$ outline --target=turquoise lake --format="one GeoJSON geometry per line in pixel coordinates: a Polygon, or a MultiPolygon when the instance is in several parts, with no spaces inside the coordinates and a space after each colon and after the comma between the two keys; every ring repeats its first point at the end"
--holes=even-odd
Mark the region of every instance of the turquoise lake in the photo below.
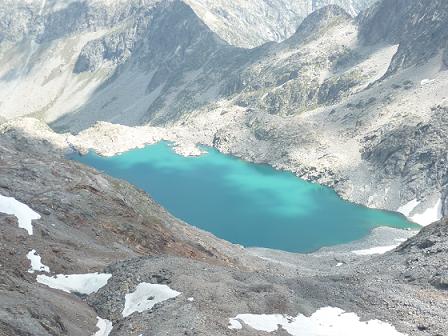
{"type": "Polygon", "coordinates": [[[223,239],[249,247],[267,247],[293,252],[311,252],[321,247],[345,243],[365,237],[374,227],[387,226],[404,229],[419,227],[400,214],[366,208],[343,200],[331,189],[299,179],[291,173],[276,170],[266,165],[253,164],[221,153],[211,148],[204,148],[208,153],[198,157],[183,157],[173,151],[169,143],[161,142],[141,149],[137,149],[112,157],[102,157],[92,152],[84,156],[76,156],[71,158],[103,171],[112,176],[123,179],[144,190],[175,216],[193,225],[210,232],[223,239]]]}

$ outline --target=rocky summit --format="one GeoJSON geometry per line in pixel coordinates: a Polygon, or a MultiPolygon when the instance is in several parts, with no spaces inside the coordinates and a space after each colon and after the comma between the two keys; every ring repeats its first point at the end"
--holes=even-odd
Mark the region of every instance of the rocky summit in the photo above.
{"type": "Polygon", "coordinates": [[[64,335],[97,336],[120,335],[327,335],[448,336],[448,274],[447,171],[448,121],[448,2],[444,0],[94,0],[0,0],[0,335],[64,335]],[[69,159],[71,153],[86,154],[90,149],[106,157],[162,141],[170,142],[175,152],[186,157],[203,155],[202,144],[247,161],[268,165],[333,189],[344,199],[365,206],[399,212],[411,221],[425,227],[418,231],[378,227],[361,240],[304,254],[233,245],[176,218],[137,187],[69,159]]]}

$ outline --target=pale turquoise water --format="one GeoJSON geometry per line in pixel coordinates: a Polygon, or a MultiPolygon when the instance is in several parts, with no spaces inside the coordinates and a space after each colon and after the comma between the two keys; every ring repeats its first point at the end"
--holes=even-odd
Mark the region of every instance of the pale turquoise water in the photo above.
{"type": "Polygon", "coordinates": [[[91,153],[85,156],[76,156],[75,159],[105,172],[113,176],[124,179],[148,192],[154,199],[176,216],[191,224],[208,231],[226,240],[246,246],[268,247],[295,252],[309,252],[322,247],[353,241],[367,235],[372,228],[379,226],[389,226],[399,228],[417,227],[398,214],[370,209],[344,201],[331,189],[304,181],[287,172],[277,171],[268,166],[249,163],[228,155],[224,155],[211,148],[205,148],[209,153],[199,157],[185,157],[175,154],[168,143],[162,142],[142,149],[132,150],[120,155],[107,158],[91,153]]]}

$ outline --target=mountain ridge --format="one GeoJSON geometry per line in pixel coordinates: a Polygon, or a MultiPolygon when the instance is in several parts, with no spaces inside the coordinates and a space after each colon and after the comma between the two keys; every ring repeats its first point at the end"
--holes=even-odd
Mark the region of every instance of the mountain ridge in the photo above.
{"type": "Polygon", "coordinates": [[[263,328],[247,319],[271,321],[272,334],[292,334],[302,320],[314,327],[314,319],[321,314],[330,331],[346,317],[353,322],[343,332],[380,325],[395,335],[424,336],[444,335],[448,327],[448,270],[446,264],[448,253],[448,174],[447,169],[448,89],[447,2],[443,0],[382,0],[363,11],[371,1],[337,0],[342,7],[334,6],[334,1],[237,0],[233,2],[201,0],[47,0],[5,1],[0,4],[0,131],[0,207],[7,213],[0,213],[0,334],[8,335],[221,335],[259,335],[263,328]],[[200,143],[248,161],[267,164],[334,189],[343,198],[362,205],[396,211],[426,226],[419,232],[379,228],[362,240],[302,255],[230,244],[173,217],[140,189],[67,159],[67,154],[95,152],[108,156],[164,140],[171,141],[178,155],[201,155],[200,143]],[[309,9],[301,6],[314,5],[315,11],[305,18],[309,9]],[[33,213],[26,217],[16,209],[33,213]]]}
{"type": "MultiPolygon", "coordinates": [[[[429,123],[437,129],[443,127],[430,121],[439,104],[443,109],[446,104],[442,93],[446,86],[443,53],[429,58],[442,47],[435,42],[436,49],[408,49],[401,33],[391,40],[381,38],[363,42],[363,35],[370,27],[396,25],[405,27],[414,2],[393,4],[384,0],[353,20],[336,7],[329,6],[314,13],[302,25],[313,27],[311,39],[300,39],[300,29],[289,39],[280,43],[269,43],[253,49],[236,48],[220,40],[188,6],[175,2],[153,2],[138,15],[138,6],[125,7],[125,12],[135,16],[135,25],[119,25],[116,31],[102,30],[51,42],[46,45],[34,45],[32,52],[23,54],[18,45],[3,54],[4,66],[0,88],[4,98],[0,108],[5,119],[25,114],[47,121],[56,130],[78,132],[101,120],[129,126],[147,125],[175,129],[189,142],[193,135],[200,142],[249,160],[265,163],[291,171],[301,177],[334,187],[341,196],[364,205],[395,210],[413,200],[421,202],[421,208],[433,206],[440,198],[445,202],[445,177],[440,177],[434,163],[443,160],[438,143],[430,144],[412,152],[429,151],[431,155],[422,155],[408,160],[404,152],[408,145],[397,151],[398,144],[384,137],[395,138],[403,124],[429,123]],[[158,37],[171,25],[183,40],[170,44],[152,35],[151,31],[158,31],[158,37]],[[396,68],[394,63],[410,51],[421,61],[396,68]],[[429,175],[419,174],[417,166],[404,170],[400,168],[412,161],[428,166],[429,175]],[[387,159],[375,154],[377,143],[393,146],[381,149],[388,154],[387,159]],[[179,20],[177,16],[188,18],[187,30],[170,23],[179,20]],[[397,14],[384,24],[380,15],[382,11],[397,14]],[[327,24],[323,18],[335,17],[333,24],[327,24]],[[147,39],[153,39],[149,49],[147,39]]],[[[417,30],[427,29],[426,35],[438,28],[424,19],[417,30]]],[[[425,10],[436,15],[445,4],[434,2],[425,10]]],[[[415,16],[420,17],[426,12],[422,9],[415,16]]],[[[406,34],[413,34],[412,26],[406,34]]]]}

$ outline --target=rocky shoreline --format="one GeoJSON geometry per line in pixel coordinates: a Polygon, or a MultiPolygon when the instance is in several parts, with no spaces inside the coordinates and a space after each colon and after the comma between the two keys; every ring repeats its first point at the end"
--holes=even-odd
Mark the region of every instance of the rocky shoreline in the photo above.
{"type": "MultiPolygon", "coordinates": [[[[194,144],[204,144],[252,162],[269,164],[275,168],[290,171],[302,178],[331,187],[347,200],[371,207],[395,211],[405,205],[418,202],[408,215],[416,219],[440,203],[441,209],[431,220],[448,214],[446,161],[447,93],[448,77],[445,48],[446,2],[434,1],[427,7],[411,2],[403,2],[397,7],[386,1],[372,7],[355,19],[338,6],[330,5],[315,11],[304,20],[290,38],[280,43],[268,43],[253,49],[238,48],[225,42],[201,18],[186,2],[147,0],[145,5],[137,1],[118,2],[112,7],[96,2],[67,6],[56,12],[44,6],[38,16],[51,21],[25,21],[37,8],[36,3],[8,8],[4,22],[13,22],[9,18],[24,12],[24,21],[16,21],[27,27],[34,22],[41,30],[30,29],[19,34],[5,23],[8,40],[5,46],[5,72],[13,77],[11,82],[4,81],[3,119],[12,119],[19,116],[32,116],[47,123],[59,132],[81,132],[77,135],[50,136],[61,148],[72,147],[82,152],[92,147],[105,156],[164,139],[177,144],[176,150],[184,154],[199,154],[194,144]],[[60,26],[50,23],[81,16],[70,29],[59,31],[60,26]],[[167,75],[163,64],[168,59],[173,60],[167,75]],[[21,49],[20,38],[28,38],[29,46],[21,49]],[[157,37],[168,35],[170,43],[165,43],[157,37]],[[411,12],[422,24],[415,27],[411,12]],[[89,15],[96,17],[97,21],[86,21],[89,15]],[[397,13],[384,19],[382,13],[397,13]],[[389,38],[384,30],[393,32],[389,38]],[[139,34],[130,28],[134,24],[139,34]],[[438,18],[435,24],[430,17],[438,18]]],[[[221,33],[231,27],[219,25],[221,33]]],[[[253,8],[259,8],[262,2],[255,2],[253,8]]]]}
{"type": "MultiPolygon", "coordinates": [[[[173,149],[177,154],[185,156],[200,156],[203,152],[199,146],[204,145],[213,147],[226,154],[234,155],[242,159],[256,163],[269,164],[275,169],[283,170],[292,172],[301,178],[333,188],[342,198],[354,203],[375,208],[400,212],[414,221],[422,225],[427,225],[442,218],[442,208],[430,210],[434,207],[431,202],[437,202],[434,196],[428,198],[427,202],[414,202],[414,206],[410,210],[408,203],[396,205],[398,200],[391,200],[385,203],[378,204],[366,202],[365,198],[357,198],[357,194],[347,193],[347,185],[343,181],[345,176],[331,175],[322,179],[325,172],[319,173],[319,167],[312,167],[317,175],[303,175],[303,171],[297,167],[297,163],[292,165],[276,164],[265,158],[254,156],[249,153],[236,152],[230,148],[216,142],[216,135],[211,132],[199,132],[188,127],[175,126],[167,127],[155,127],[149,126],[131,127],[103,122],[99,122],[94,126],[74,135],[67,133],[60,134],[55,132],[42,122],[32,118],[19,118],[19,119],[6,122],[0,125],[0,133],[20,131],[28,137],[42,141],[46,141],[63,153],[74,151],[85,155],[90,149],[103,156],[114,156],[132,149],[139,148],[162,141],[168,141],[173,143],[173,149]],[[411,217],[416,210],[423,215],[411,217]]],[[[372,194],[369,199],[377,197],[372,194]]]]}
{"type": "MultiPolygon", "coordinates": [[[[132,149],[139,148],[162,141],[169,141],[173,143],[173,148],[179,155],[188,156],[200,156],[203,152],[194,141],[195,137],[186,130],[177,128],[173,129],[145,126],[136,128],[102,122],[76,135],[55,133],[46,125],[36,119],[22,118],[15,121],[10,121],[0,126],[0,134],[15,134],[22,138],[30,138],[33,144],[36,141],[44,144],[48,141],[57,151],[58,155],[64,155],[72,150],[85,155],[90,149],[103,156],[114,156],[132,149]]],[[[332,256],[332,258],[341,259],[353,257],[352,250],[370,249],[383,246],[398,246],[397,241],[410,238],[418,233],[419,231],[394,229],[386,227],[375,228],[368,236],[361,240],[347,244],[322,249],[313,253],[313,256],[332,256]]],[[[257,256],[283,262],[283,258],[290,259],[287,252],[258,248],[248,249],[257,256]]],[[[212,147],[214,143],[200,143],[212,147]]]]}
{"type": "MultiPolygon", "coordinates": [[[[0,176],[0,195],[16,198],[31,208],[42,217],[33,221],[33,235],[18,227],[14,216],[0,215],[1,229],[0,263],[3,271],[0,277],[0,331],[7,335],[46,335],[51,334],[94,335],[96,325],[106,328],[112,327],[111,335],[164,335],[168,332],[173,335],[235,335],[235,330],[229,328],[229,320],[241,314],[278,314],[311,316],[324,307],[336,307],[348,313],[355,313],[362,321],[376,319],[392,325],[399,332],[414,336],[442,335],[447,326],[446,318],[447,303],[443,277],[444,269],[440,262],[448,251],[446,244],[446,222],[430,225],[414,237],[415,232],[379,228],[363,241],[302,255],[259,249],[246,249],[230,244],[175,219],[144,194],[127,183],[113,179],[80,164],[63,159],[63,147],[53,147],[46,141],[38,140],[20,132],[10,130],[0,135],[0,165],[6,173],[0,176]],[[149,309],[122,317],[126,293],[133,293],[141,283],[165,286],[181,294],[149,309]],[[55,280],[35,281],[44,271],[51,277],[57,274],[106,274],[108,283],[92,294],[68,293],[59,290],[59,285],[47,286],[55,280]],[[29,251],[36,253],[45,267],[29,274],[29,251]],[[379,246],[391,250],[383,255],[372,249],[379,246]],[[419,267],[414,269],[410,261],[418,259],[419,267]]],[[[260,332],[242,322],[238,335],[260,335],[260,332]]]]}

